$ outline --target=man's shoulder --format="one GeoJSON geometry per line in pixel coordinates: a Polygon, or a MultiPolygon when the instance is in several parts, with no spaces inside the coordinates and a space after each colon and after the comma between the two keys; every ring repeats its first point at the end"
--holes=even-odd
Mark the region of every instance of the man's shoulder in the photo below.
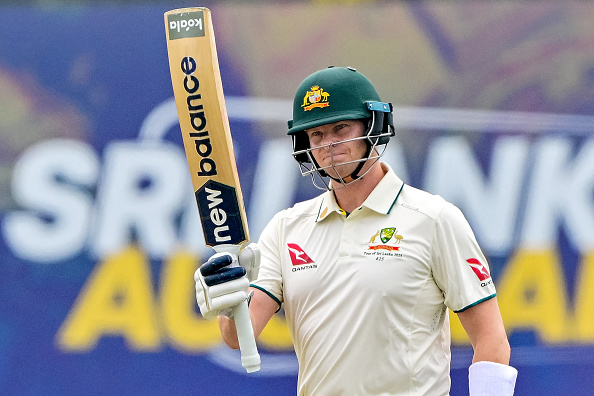
{"type": "Polygon", "coordinates": [[[420,212],[434,220],[438,217],[445,207],[451,205],[450,203],[440,196],[408,185],[405,185],[403,189],[401,197],[398,201],[398,205],[408,209],[420,212]]]}
{"type": "Polygon", "coordinates": [[[322,200],[323,200],[324,194],[321,194],[313,198],[295,203],[292,207],[283,210],[277,213],[276,217],[279,219],[293,219],[303,217],[308,217],[317,216],[319,211],[322,200]]]}

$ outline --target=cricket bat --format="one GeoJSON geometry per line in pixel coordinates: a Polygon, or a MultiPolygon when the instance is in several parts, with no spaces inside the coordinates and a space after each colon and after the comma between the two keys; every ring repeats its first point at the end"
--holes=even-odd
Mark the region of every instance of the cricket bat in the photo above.
{"type": "MultiPolygon", "coordinates": [[[[210,9],[200,7],[176,9],[164,13],[167,36],[167,44],[171,77],[180,126],[206,245],[218,252],[227,252],[237,254],[249,239],[248,225],[236,165],[227,112],[225,104],[210,9]]],[[[246,300],[234,309],[234,317],[241,354],[242,365],[248,373],[260,370],[260,362],[246,300]]]]}

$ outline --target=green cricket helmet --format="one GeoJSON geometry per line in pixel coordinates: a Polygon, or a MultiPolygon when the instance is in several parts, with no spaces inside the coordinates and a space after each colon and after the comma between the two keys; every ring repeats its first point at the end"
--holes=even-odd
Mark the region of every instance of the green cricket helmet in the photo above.
{"type": "MultiPolygon", "coordinates": [[[[358,173],[370,156],[374,148],[379,145],[386,145],[394,133],[392,110],[392,104],[382,102],[372,83],[362,74],[353,68],[335,67],[331,66],[307,76],[297,89],[293,104],[293,119],[288,122],[289,129],[287,133],[293,137],[293,156],[301,166],[303,175],[310,174],[315,171],[322,177],[328,176],[324,169],[319,167],[312,155],[307,134],[305,130],[327,124],[344,120],[364,120],[368,126],[366,133],[360,138],[365,140],[368,148],[365,157],[360,160],[359,166],[351,176],[354,180],[361,176],[358,173]]],[[[340,180],[344,185],[344,180],[340,180]]]]}

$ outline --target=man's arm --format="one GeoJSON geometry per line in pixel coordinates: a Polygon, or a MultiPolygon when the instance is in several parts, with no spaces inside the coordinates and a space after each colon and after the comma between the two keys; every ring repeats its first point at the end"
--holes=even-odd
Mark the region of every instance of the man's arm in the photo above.
{"type": "Polygon", "coordinates": [[[517,374],[517,370],[509,365],[510,357],[510,347],[497,302],[496,297],[494,297],[457,314],[469,337],[474,350],[473,364],[469,368],[469,384],[470,396],[513,396],[517,374]]]}
{"type": "Polygon", "coordinates": [[[509,364],[510,356],[510,347],[505,330],[499,309],[496,296],[486,301],[480,303],[458,314],[459,319],[470,339],[474,352],[473,363],[480,361],[488,361],[505,364],[509,364]]]}
{"type": "MultiPolygon", "coordinates": [[[[259,289],[250,288],[250,294],[252,290],[254,293],[251,299],[249,308],[251,320],[255,337],[257,338],[273,315],[275,314],[279,307],[276,301],[275,301],[259,289]]],[[[239,345],[236,332],[235,323],[232,318],[229,318],[221,314],[218,318],[218,322],[222,337],[225,343],[232,349],[239,349],[239,345]]]]}

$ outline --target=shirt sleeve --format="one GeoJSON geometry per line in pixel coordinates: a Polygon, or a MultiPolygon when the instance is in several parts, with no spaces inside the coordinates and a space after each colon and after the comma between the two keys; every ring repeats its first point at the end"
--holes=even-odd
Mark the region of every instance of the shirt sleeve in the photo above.
{"type": "Polygon", "coordinates": [[[495,287],[493,283],[487,261],[479,246],[471,227],[460,210],[448,202],[437,218],[433,241],[433,274],[436,282],[443,292],[446,306],[455,312],[460,312],[496,295],[495,287]]]}
{"type": "Polygon", "coordinates": [[[281,266],[281,260],[279,256],[279,240],[280,236],[279,227],[279,215],[277,214],[268,224],[263,231],[258,242],[261,253],[260,267],[257,279],[251,283],[251,286],[261,290],[278,303],[280,308],[283,301],[283,282],[281,266]]]}

